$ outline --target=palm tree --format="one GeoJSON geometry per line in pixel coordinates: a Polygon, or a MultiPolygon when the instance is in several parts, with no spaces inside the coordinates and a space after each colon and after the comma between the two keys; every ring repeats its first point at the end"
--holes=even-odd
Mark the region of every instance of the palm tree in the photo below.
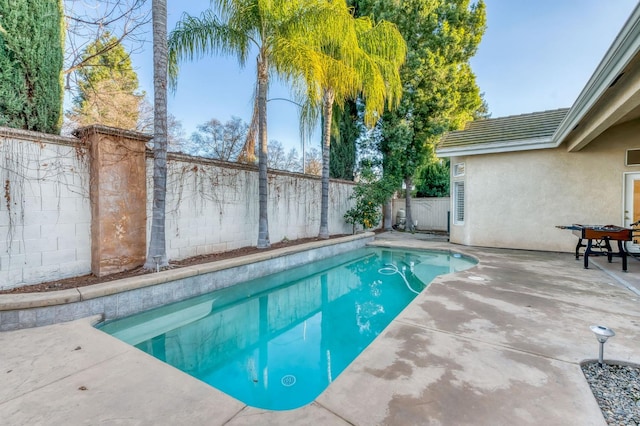
{"type": "Polygon", "coordinates": [[[151,235],[149,248],[144,268],[151,269],[168,266],[165,235],[167,156],[167,81],[168,59],[167,30],[167,7],[166,0],[152,0],[152,7],[154,88],[154,135],[153,139],[154,165],[153,179],[154,184],[151,235]]]}
{"type": "MultiPolygon", "coordinates": [[[[178,60],[189,59],[209,53],[234,54],[241,66],[245,66],[252,49],[257,49],[256,104],[258,111],[258,127],[259,213],[259,228],[257,248],[270,247],[267,211],[267,93],[270,72],[275,73],[299,86],[302,82],[318,81],[323,70],[321,53],[317,46],[322,37],[315,39],[309,35],[313,28],[324,27],[329,34],[334,32],[329,28],[346,9],[345,5],[324,0],[211,0],[217,15],[210,9],[202,13],[200,17],[184,16],[171,33],[169,39],[170,75],[176,76],[178,60]]],[[[315,86],[306,83],[307,96],[316,99],[319,95],[315,86]]]]}
{"type": "Polygon", "coordinates": [[[402,92],[402,85],[399,74],[399,68],[404,62],[406,54],[406,43],[395,25],[383,20],[375,25],[369,17],[353,19],[353,32],[342,34],[338,42],[323,46],[324,52],[334,60],[325,62],[325,70],[322,80],[317,82],[322,91],[322,116],[323,120],[322,139],[322,157],[323,161],[322,174],[321,212],[319,238],[329,238],[328,220],[329,200],[330,140],[332,113],[334,104],[342,105],[345,100],[361,96],[365,102],[364,119],[365,125],[371,127],[377,122],[385,107],[392,107],[398,105],[402,92]]]}

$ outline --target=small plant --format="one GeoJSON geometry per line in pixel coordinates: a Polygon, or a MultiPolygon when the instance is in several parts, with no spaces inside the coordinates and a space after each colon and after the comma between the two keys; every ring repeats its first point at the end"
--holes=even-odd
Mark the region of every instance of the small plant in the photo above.
{"type": "Polygon", "coordinates": [[[360,179],[354,188],[353,193],[349,199],[355,199],[355,206],[350,209],[345,213],[344,217],[347,223],[352,224],[354,235],[356,231],[356,225],[359,224],[365,229],[374,228],[379,224],[382,217],[381,205],[387,200],[390,195],[389,186],[382,180],[378,180],[373,172],[370,168],[363,168],[360,179]]]}
{"type": "Polygon", "coordinates": [[[356,200],[356,206],[348,210],[344,216],[345,220],[353,226],[353,232],[355,235],[356,228],[356,224],[362,225],[363,229],[368,229],[379,223],[381,216],[380,205],[375,205],[370,201],[361,198],[356,200]]]}

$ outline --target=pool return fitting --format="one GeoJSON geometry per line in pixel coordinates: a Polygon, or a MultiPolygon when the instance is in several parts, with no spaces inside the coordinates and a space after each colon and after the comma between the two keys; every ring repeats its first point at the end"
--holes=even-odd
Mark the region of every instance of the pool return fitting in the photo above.
{"type": "MultiPolygon", "coordinates": [[[[402,271],[400,271],[397,265],[389,263],[383,267],[378,270],[379,274],[390,276],[390,275],[399,274],[403,279],[408,289],[415,294],[419,294],[419,292],[414,290],[410,285],[407,279],[405,274],[406,270],[406,266],[402,266],[402,271]]],[[[414,265],[410,265],[410,269],[411,267],[414,265]]]]}

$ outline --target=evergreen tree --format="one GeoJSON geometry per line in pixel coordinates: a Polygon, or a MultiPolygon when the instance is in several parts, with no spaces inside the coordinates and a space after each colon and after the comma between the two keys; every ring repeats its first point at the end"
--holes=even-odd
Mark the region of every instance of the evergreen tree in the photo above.
{"type": "Polygon", "coordinates": [[[362,130],[362,125],[358,117],[358,108],[355,101],[346,101],[343,106],[334,108],[333,113],[333,128],[331,133],[330,154],[330,177],[347,180],[354,180],[354,173],[357,157],[356,142],[359,137],[362,130]]]}
{"type": "Polygon", "coordinates": [[[144,94],[137,93],[138,87],[138,81],[137,74],[133,69],[130,57],[118,39],[107,32],[85,49],[82,58],[85,65],[77,71],[79,93],[74,99],[72,112],[68,115],[77,125],[84,126],[95,123],[132,130],[137,127],[140,107],[144,94]]]}
{"type": "Polygon", "coordinates": [[[426,164],[418,173],[416,180],[416,197],[448,197],[449,195],[450,171],[448,159],[441,160],[433,159],[426,164]]]}
{"type": "MultiPolygon", "coordinates": [[[[330,177],[350,180],[354,180],[354,175],[357,164],[358,152],[358,142],[364,130],[363,122],[358,111],[358,99],[347,99],[342,107],[334,110],[334,124],[331,137],[330,154],[330,177]]],[[[350,7],[355,18],[363,16],[359,11],[358,0],[347,0],[346,3],[350,7]]]]}
{"type": "MultiPolygon", "coordinates": [[[[465,123],[486,112],[486,105],[483,101],[468,62],[475,53],[485,30],[485,7],[482,0],[473,3],[469,0],[408,0],[401,2],[390,2],[382,0],[357,0],[357,12],[363,15],[372,15],[376,19],[384,19],[396,24],[406,41],[408,48],[408,58],[400,72],[404,88],[402,101],[399,108],[384,115],[382,121],[382,137],[381,150],[384,156],[385,175],[403,180],[407,188],[412,188],[414,174],[434,156],[435,145],[444,132],[460,127],[465,123]]],[[[408,223],[412,223],[410,197],[408,189],[406,215],[408,223]]]]}
{"type": "Polygon", "coordinates": [[[56,134],[60,132],[62,121],[62,98],[63,94],[62,75],[64,47],[63,24],[63,9],[61,0],[32,0],[26,1],[0,0],[0,125],[10,127],[56,134]]]}

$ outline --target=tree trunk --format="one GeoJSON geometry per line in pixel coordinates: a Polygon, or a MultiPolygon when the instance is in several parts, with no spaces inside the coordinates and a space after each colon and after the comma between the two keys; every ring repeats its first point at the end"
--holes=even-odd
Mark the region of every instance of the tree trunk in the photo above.
{"type": "Polygon", "coordinates": [[[144,268],[151,269],[168,266],[168,262],[166,250],[165,227],[166,200],[167,162],[167,73],[168,63],[167,26],[167,15],[166,0],[152,0],[153,51],[154,77],[154,136],[153,141],[154,163],[153,182],[154,180],[152,219],[150,242],[148,253],[144,268]]]}
{"type": "Polygon", "coordinates": [[[393,222],[392,212],[393,212],[392,204],[392,200],[390,199],[384,203],[383,208],[383,217],[384,215],[383,229],[386,231],[390,231],[392,230],[393,222]]]}
{"type": "Polygon", "coordinates": [[[255,152],[255,145],[256,135],[258,132],[258,119],[259,115],[258,100],[258,96],[256,92],[254,95],[254,104],[251,122],[248,129],[247,134],[244,145],[240,154],[238,158],[238,162],[245,163],[254,164],[256,159],[255,152]]]}
{"type": "Polygon", "coordinates": [[[259,173],[258,177],[259,181],[259,231],[257,244],[257,248],[266,248],[270,247],[268,224],[268,187],[267,164],[268,157],[267,150],[267,112],[266,107],[267,99],[268,77],[268,66],[266,57],[262,51],[258,59],[258,88],[257,92],[258,118],[258,130],[259,148],[258,165],[259,173]]]}
{"type": "Polygon", "coordinates": [[[405,210],[406,216],[406,222],[405,229],[413,232],[415,230],[414,228],[411,210],[411,195],[412,181],[412,177],[405,177],[406,194],[405,198],[406,202],[405,210]]]}
{"type": "Polygon", "coordinates": [[[329,199],[329,184],[330,162],[330,146],[332,113],[334,98],[333,90],[329,89],[324,91],[323,102],[323,123],[322,136],[323,140],[322,153],[321,201],[319,238],[324,239],[329,239],[328,221],[329,199]]]}

